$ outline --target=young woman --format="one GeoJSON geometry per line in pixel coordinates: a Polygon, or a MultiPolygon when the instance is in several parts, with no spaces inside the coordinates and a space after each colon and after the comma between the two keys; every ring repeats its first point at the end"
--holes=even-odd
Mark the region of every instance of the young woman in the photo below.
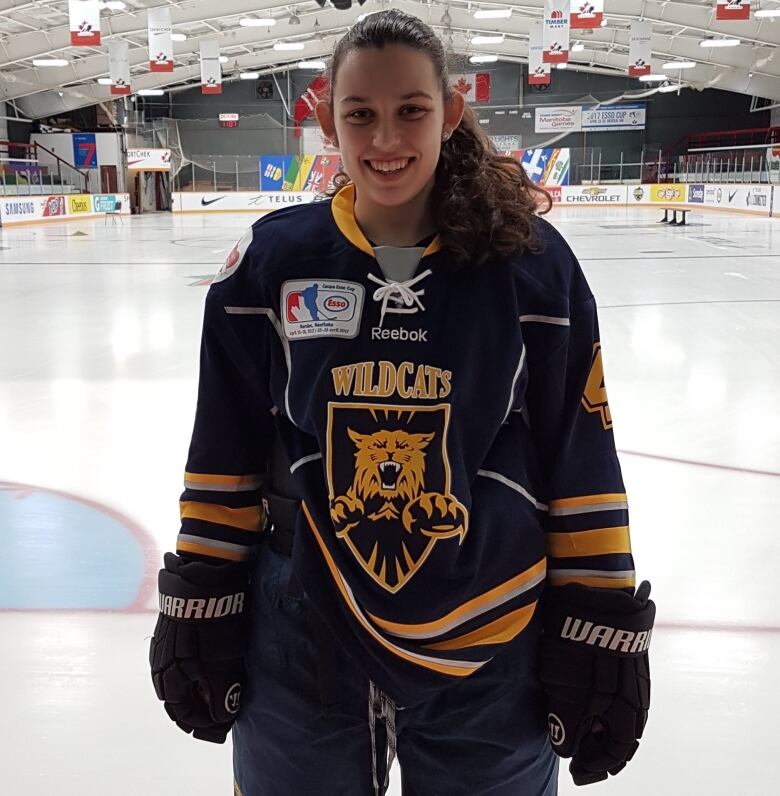
{"type": "Polygon", "coordinates": [[[649,708],[647,649],[654,610],[645,585],[635,593],[626,504],[604,387],[594,300],[574,256],[558,233],[536,213],[548,200],[513,160],[498,156],[459,94],[450,89],[442,44],[422,21],[394,10],[370,15],[350,29],[333,52],[331,97],[316,108],[324,133],[340,148],[344,169],[331,200],[275,212],[258,221],[232,252],[206,299],[196,426],[187,464],[176,555],[168,553],[160,577],[161,612],[150,651],[154,685],[174,721],[197,737],[221,743],[232,726],[236,793],[245,796],[362,796],[385,791],[393,755],[398,754],[405,796],[550,796],[557,791],[557,754],[571,758],[575,782],[592,782],[617,772],[634,752],[649,708]]]}

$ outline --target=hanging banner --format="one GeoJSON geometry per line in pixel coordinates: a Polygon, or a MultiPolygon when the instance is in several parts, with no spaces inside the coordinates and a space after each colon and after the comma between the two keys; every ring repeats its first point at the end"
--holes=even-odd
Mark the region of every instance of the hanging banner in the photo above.
{"type": "Polygon", "coordinates": [[[646,103],[636,103],[630,104],[626,103],[617,105],[584,106],[581,115],[581,127],[583,131],[611,131],[640,130],[645,128],[646,120],[646,103]]]}
{"type": "Polygon", "coordinates": [[[600,27],[603,20],[603,8],[604,4],[603,0],[592,0],[590,3],[583,0],[571,0],[570,19],[570,27],[573,29],[595,29],[600,27]]]}
{"type": "Polygon", "coordinates": [[[455,90],[461,93],[468,102],[488,102],[490,99],[491,88],[490,77],[490,73],[469,73],[467,74],[450,74],[450,86],[455,90]]]}
{"type": "Polygon", "coordinates": [[[652,32],[652,22],[647,20],[638,20],[631,23],[629,38],[629,60],[628,75],[634,77],[651,74],[652,32]]]}
{"type": "Polygon", "coordinates": [[[301,137],[302,122],[309,118],[314,112],[315,107],[322,98],[326,97],[330,89],[330,83],[328,75],[325,73],[317,76],[310,82],[307,88],[300,97],[296,100],[293,117],[294,119],[294,133],[295,137],[301,137]]]}
{"type": "Polygon", "coordinates": [[[717,0],[716,9],[716,20],[748,20],[750,17],[750,0],[717,0]]]}
{"type": "Polygon", "coordinates": [[[568,62],[569,56],[570,21],[570,0],[545,0],[544,7],[543,50],[543,63],[561,63],[568,62]]]}
{"type": "Polygon", "coordinates": [[[110,93],[115,96],[130,95],[129,47],[128,42],[117,40],[112,40],[108,42],[110,73],[111,84],[110,93]]]}
{"type": "Polygon", "coordinates": [[[219,41],[215,38],[209,39],[201,40],[200,45],[201,83],[201,92],[205,95],[217,95],[222,93],[222,80],[221,69],[219,59],[219,41]]]}
{"type": "Polygon", "coordinates": [[[101,41],[99,10],[98,0],[69,0],[68,8],[69,16],[70,44],[74,46],[91,46],[100,45],[101,41]]]}
{"type": "Polygon", "coordinates": [[[148,27],[149,63],[151,72],[172,72],[174,67],[173,62],[173,54],[171,34],[172,30],[170,11],[169,7],[148,9],[147,13],[148,27]]]}
{"type": "Polygon", "coordinates": [[[533,20],[530,27],[529,42],[529,60],[528,81],[529,85],[549,85],[551,81],[551,64],[543,62],[543,24],[542,20],[533,20]]]}

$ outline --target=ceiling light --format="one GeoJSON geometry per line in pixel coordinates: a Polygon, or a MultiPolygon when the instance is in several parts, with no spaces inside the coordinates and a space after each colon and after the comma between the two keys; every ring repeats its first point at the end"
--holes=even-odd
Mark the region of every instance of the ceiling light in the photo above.
{"type": "Polygon", "coordinates": [[[504,34],[498,35],[478,35],[471,38],[470,42],[475,45],[486,44],[499,44],[504,42],[504,34]]]}
{"type": "Polygon", "coordinates": [[[186,34],[180,33],[172,33],[171,36],[171,40],[174,41],[178,42],[185,41],[187,38],[186,34]]]}
{"type": "Polygon", "coordinates": [[[144,96],[160,96],[165,93],[163,89],[143,89],[139,91],[138,90],[138,94],[144,96]]]}
{"type": "Polygon", "coordinates": [[[555,65],[557,69],[564,69],[564,70],[568,68],[568,63],[564,62],[563,62],[555,64],[555,65]]]}
{"type": "Polygon", "coordinates": [[[661,93],[670,93],[678,91],[682,86],[678,84],[669,84],[665,85],[659,86],[658,91],[661,93]]]}
{"type": "Polygon", "coordinates": [[[111,78],[102,77],[97,80],[98,84],[103,85],[112,85],[112,81],[111,78]]]}
{"type": "Polygon", "coordinates": [[[581,43],[576,43],[578,44],[574,44],[571,48],[571,52],[580,52],[584,50],[585,49],[585,45],[581,43]]]}
{"type": "Polygon", "coordinates": [[[62,67],[67,66],[69,62],[67,60],[59,58],[37,58],[33,60],[33,65],[37,67],[62,67]]]}
{"type": "Polygon", "coordinates": [[[662,65],[662,69],[666,70],[683,69],[689,69],[694,68],[697,66],[696,62],[688,61],[681,61],[679,62],[667,62],[662,65]]]}
{"type": "Polygon", "coordinates": [[[305,45],[303,42],[283,42],[279,41],[281,42],[277,42],[273,45],[273,49],[277,51],[291,51],[300,50],[304,49],[305,45]]]}
{"type": "Polygon", "coordinates": [[[228,57],[224,55],[220,55],[219,58],[219,62],[222,63],[226,63],[230,60],[229,59],[228,57]]]}
{"type": "Polygon", "coordinates": [[[734,38],[725,38],[723,39],[706,39],[698,43],[702,47],[729,47],[741,45],[741,40],[734,38]]]}
{"type": "Polygon", "coordinates": [[[667,76],[662,74],[646,74],[648,75],[643,75],[638,78],[641,82],[662,82],[667,80],[667,76]]]}
{"type": "Polygon", "coordinates": [[[505,9],[479,9],[475,11],[473,15],[475,19],[510,18],[512,13],[512,8],[507,8],[505,9]]]}
{"type": "Polygon", "coordinates": [[[300,69],[320,70],[320,71],[324,70],[328,67],[325,62],[320,60],[307,60],[297,62],[297,68],[300,69]]]}
{"type": "Polygon", "coordinates": [[[243,27],[264,27],[276,25],[276,20],[272,18],[240,18],[239,25],[243,27]]]}
{"type": "Polygon", "coordinates": [[[604,18],[603,18],[600,24],[601,27],[606,27],[608,23],[608,19],[606,17],[604,18]]]}
{"type": "Polygon", "coordinates": [[[483,54],[485,55],[474,55],[470,56],[469,61],[474,64],[487,63],[492,63],[497,62],[499,56],[495,55],[483,54]]]}
{"type": "Polygon", "coordinates": [[[754,11],[754,18],[765,18],[780,17],[780,9],[763,9],[754,11]]]}
{"type": "Polygon", "coordinates": [[[239,74],[239,78],[242,80],[253,80],[259,78],[259,72],[255,71],[246,71],[239,74]]]}

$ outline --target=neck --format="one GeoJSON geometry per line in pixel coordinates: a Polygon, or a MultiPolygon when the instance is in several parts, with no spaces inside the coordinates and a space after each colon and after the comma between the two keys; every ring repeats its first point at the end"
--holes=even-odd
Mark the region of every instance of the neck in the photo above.
{"type": "Polygon", "coordinates": [[[357,190],[354,208],[355,219],[366,237],[376,245],[402,246],[413,246],[422,239],[434,233],[435,229],[429,206],[429,202],[433,185],[427,187],[411,201],[401,206],[391,207],[375,204],[357,190]]]}

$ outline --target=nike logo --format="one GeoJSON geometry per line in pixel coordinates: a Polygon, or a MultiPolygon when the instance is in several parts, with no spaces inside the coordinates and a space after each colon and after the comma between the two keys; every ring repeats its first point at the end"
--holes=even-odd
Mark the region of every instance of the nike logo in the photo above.
{"type": "Polygon", "coordinates": [[[730,190],[728,201],[731,202],[737,194],[738,190],[734,190],[732,193],[730,190]]]}
{"type": "Polygon", "coordinates": [[[226,197],[219,197],[214,199],[208,200],[207,201],[205,197],[201,197],[201,205],[203,206],[207,206],[214,203],[219,201],[226,197]]]}

